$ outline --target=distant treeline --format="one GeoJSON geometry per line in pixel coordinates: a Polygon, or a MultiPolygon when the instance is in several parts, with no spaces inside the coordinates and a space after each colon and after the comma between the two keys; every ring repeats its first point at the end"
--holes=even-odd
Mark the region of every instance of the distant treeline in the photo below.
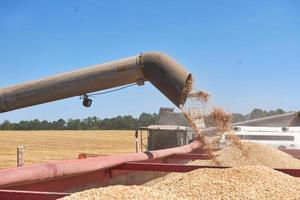
{"type": "MultiPolygon", "coordinates": [[[[21,121],[17,123],[12,123],[6,119],[0,126],[0,130],[134,130],[142,126],[146,126],[155,124],[157,120],[158,116],[156,113],[151,114],[147,113],[143,113],[137,118],[135,118],[130,115],[119,116],[112,118],[108,118],[102,119],[95,117],[89,117],[82,120],[80,119],[70,119],[66,121],[63,119],[58,119],[60,120],[50,122],[46,120],[41,121],[37,119],[28,121],[21,121]]],[[[284,110],[280,109],[268,111],[256,108],[249,113],[250,114],[244,115],[237,113],[232,113],[232,121],[236,122],[270,116],[280,114],[286,113],[284,110]]]]}
{"type": "Polygon", "coordinates": [[[256,108],[249,113],[250,114],[244,115],[237,113],[233,113],[232,116],[232,122],[239,122],[247,120],[255,119],[260,118],[267,117],[275,115],[282,114],[286,113],[287,112],[281,109],[273,110],[268,111],[256,108]]]}
{"type": "Polygon", "coordinates": [[[0,130],[134,130],[142,126],[147,126],[153,124],[155,124],[158,117],[156,113],[151,114],[147,113],[143,113],[137,118],[135,118],[130,115],[120,116],[109,118],[102,119],[95,117],[89,117],[82,120],[80,119],[70,119],[66,121],[63,119],[58,119],[60,120],[50,122],[46,120],[41,121],[37,119],[28,121],[21,121],[17,123],[12,123],[6,119],[0,126],[0,130]]]}

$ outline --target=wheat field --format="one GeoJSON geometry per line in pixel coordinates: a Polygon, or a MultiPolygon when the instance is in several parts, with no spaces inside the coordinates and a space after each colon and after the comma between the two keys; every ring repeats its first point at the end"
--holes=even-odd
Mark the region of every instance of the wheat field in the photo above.
{"type": "Polygon", "coordinates": [[[79,153],[111,154],[130,153],[135,152],[135,140],[134,131],[116,131],[97,130],[93,131],[0,131],[0,169],[16,166],[16,156],[17,146],[21,145],[25,146],[24,159],[25,165],[44,162],[51,160],[76,159],[79,153]]]}

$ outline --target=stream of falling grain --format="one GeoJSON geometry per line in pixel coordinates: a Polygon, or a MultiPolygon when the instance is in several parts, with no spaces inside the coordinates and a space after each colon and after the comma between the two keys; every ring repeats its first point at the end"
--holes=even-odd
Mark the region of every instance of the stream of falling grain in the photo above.
{"type": "Polygon", "coordinates": [[[194,86],[194,82],[191,78],[187,83],[187,84],[184,90],[184,94],[187,94],[187,99],[185,104],[180,108],[182,111],[185,117],[192,129],[194,136],[195,140],[196,140],[200,143],[201,149],[205,150],[207,154],[211,157],[214,164],[219,164],[215,155],[214,156],[213,148],[216,147],[224,134],[227,133],[227,137],[225,137],[226,140],[236,146],[241,150],[243,149],[243,145],[237,136],[231,131],[232,127],[231,123],[232,117],[230,113],[225,112],[222,108],[218,107],[213,107],[210,112],[206,106],[209,102],[210,96],[207,92],[197,90],[194,86]],[[196,120],[200,118],[205,119],[205,114],[209,125],[215,127],[217,133],[214,135],[218,136],[213,141],[209,142],[209,141],[201,129],[197,125],[196,120]],[[195,118],[189,111],[189,107],[203,107],[202,115],[195,118]],[[193,104],[192,106],[189,104],[193,104]]]}
{"type": "MultiPolygon", "coordinates": [[[[205,136],[197,125],[194,118],[193,118],[188,110],[189,106],[188,107],[188,103],[185,103],[185,106],[182,106],[181,109],[185,117],[192,129],[194,136],[195,140],[196,140],[200,143],[201,149],[205,150],[206,152],[212,159],[215,164],[218,164],[216,157],[213,153],[213,149],[212,147],[205,136]]],[[[203,103],[207,103],[209,99],[210,95],[207,93],[203,91],[193,91],[194,89],[194,83],[193,79],[190,79],[187,83],[187,85],[184,90],[184,92],[187,96],[187,101],[199,102],[203,103]],[[189,90],[187,91],[185,91],[185,90],[189,90]]],[[[204,117],[202,116],[197,116],[200,117],[204,117]]]]}

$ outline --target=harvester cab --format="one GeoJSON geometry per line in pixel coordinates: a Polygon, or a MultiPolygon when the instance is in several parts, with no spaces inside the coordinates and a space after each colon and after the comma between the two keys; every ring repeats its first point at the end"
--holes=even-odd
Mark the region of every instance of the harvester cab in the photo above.
{"type": "MultiPolygon", "coordinates": [[[[183,113],[179,112],[174,112],[174,108],[160,108],[158,119],[155,125],[151,125],[146,127],[141,127],[137,135],[136,133],[136,151],[147,151],[177,147],[182,146],[188,144],[194,140],[194,135],[183,113]]],[[[201,115],[200,109],[192,108],[188,110],[190,116],[195,119],[195,122],[198,128],[205,128],[204,119],[197,116],[201,115]]]]}

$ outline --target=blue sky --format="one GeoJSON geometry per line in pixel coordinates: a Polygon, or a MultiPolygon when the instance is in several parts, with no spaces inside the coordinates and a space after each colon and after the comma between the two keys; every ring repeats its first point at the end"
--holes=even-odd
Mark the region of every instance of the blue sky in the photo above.
{"type": "MultiPolygon", "coordinates": [[[[215,0],[199,1],[160,0],[142,1],[124,1],[118,0],[102,1],[32,0],[8,1],[0,0],[0,66],[1,72],[0,87],[11,85],[91,65],[139,54],[141,52],[154,50],[166,52],[187,68],[196,78],[198,87],[211,93],[213,102],[224,107],[228,111],[246,113],[256,107],[267,109],[282,108],[286,110],[300,110],[299,76],[300,72],[300,4],[298,0],[232,1],[215,0]]],[[[0,114],[0,121],[7,119],[13,121],[37,119],[55,120],[61,118],[82,118],[94,115],[101,118],[127,114],[137,116],[142,112],[157,112],[160,106],[174,106],[155,88],[148,83],[143,87],[131,87],[126,90],[96,97],[91,108],[87,109],[83,108],[78,97],[0,114]]]]}

